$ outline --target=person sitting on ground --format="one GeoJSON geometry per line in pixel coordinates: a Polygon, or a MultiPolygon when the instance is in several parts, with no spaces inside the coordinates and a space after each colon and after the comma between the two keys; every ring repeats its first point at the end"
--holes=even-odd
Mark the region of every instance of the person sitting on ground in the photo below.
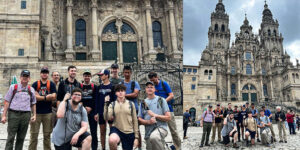
{"type": "Polygon", "coordinates": [[[138,145],[139,132],[138,129],[138,122],[136,114],[136,111],[134,103],[130,101],[125,98],[126,90],[126,86],[122,84],[120,84],[115,86],[115,91],[117,96],[117,100],[110,103],[110,97],[108,96],[105,97],[104,118],[106,120],[114,121],[113,122],[111,129],[110,127],[110,131],[109,142],[110,150],[117,150],[118,143],[122,142],[122,148],[125,150],[132,150],[132,149],[137,147],[138,145]]]}
{"type": "Polygon", "coordinates": [[[224,125],[222,130],[221,133],[223,137],[223,142],[226,147],[228,147],[230,142],[230,137],[233,137],[234,141],[233,147],[235,148],[239,148],[239,146],[237,144],[238,137],[236,121],[234,120],[234,116],[233,112],[230,112],[224,120],[224,125]]]}
{"type": "Polygon", "coordinates": [[[248,119],[247,117],[244,121],[244,123],[243,123],[246,128],[245,136],[246,138],[246,145],[249,146],[249,144],[248,137],[251,136],[251,144],[254,145],[255,143],[255,137],[257,133],[258,129],[257,131],[257,122],[255,118],[253,118],[252,113],[250,110],[248,113],[248,119]]]}

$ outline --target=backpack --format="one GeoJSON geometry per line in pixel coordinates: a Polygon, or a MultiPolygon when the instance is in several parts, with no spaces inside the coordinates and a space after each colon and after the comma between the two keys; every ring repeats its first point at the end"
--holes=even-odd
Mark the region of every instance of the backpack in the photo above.
{"type": "MultiPolygon", "coordinates": [[[[132,80],[131,83],[131,90],[133,94],[135,87],[135,81],[132,80]]],[[[120,84],[124,84],[126,82],[124,80],[120,82],[120,84]]]]}
{"type": "MultiPolygon", "coordinates": [[[[157,108],[161,108],[163,109],[163,113],[165,111],[163,107],[162,107],[163,105],[163,98],[159,96],[158,95],[158,99],[157,108]]],[[[146,100],[142,100],[141,104],[141,108],[145,110],[149,110],[149,108],[146,102],[144,101],[146,100]]],[[[141,112],[143,112],[142,110],[141,112]]],[[[144,117],[144,114],[143,115],[144,117]]]]}
{"type": "MultiPolygon", "coordinates": [[[[115,119],[115,110],[114,112],[115,102],[117,101],[114,101],[110,104],[112,104],[113,116],[115,119]]],[[[133,115],[133,111],[132,106],[133,108],[133,102],[131,101],[129,101],[130,104],[131,116],[133,115]]]]}
{"type": "MultiPolygon", "coordinates": [[[[243,125],[248,126],[248,119],[250,118],[246,118],[245,120],[245,124],[243,125]]],[[[252,118],[254,119],[254,123],[257,124],[257,120],[253,117],[252,118]]]]}
{"type": "MultiPolygon", "coordinates": [[[[64,87],[65,93],[66,93],[70,92],[71,94],[73,89],[71,87],[69,90],[70,90],[72,91],[68,91],[68,87],[69,86],[72,84],[68,83],[70,84],[66,84],[66,80],[64,80],[63,83],[64,83],[64,87]]],[[[74,89],[76,87],[80,87],[79,83],[77,81],[75,85],[74,83],[74,89]]],[[[75,80],[74,81],[75,83],[75,80]]]]}
{"type": "MultiPolygon", "coordinates": [[[[259,118],[261,117],[258,117],[258,121],[260,122],[263,121],[259,118]]],[[[270,122],[268,121],[270,120],[266,119],[267,121],[268,124],[270,122]]],[[[263,117],[267,118],[267,116],[265,116],[263,117]]]]}
{"type": "MultiPolygon", "coordinates": [[[[165,81],[161,80],[160,79],[162,87],[164,92],[168,94],[166,95],[169,95],[169,93],[167,93],[167,90],[165,85],[165,81]]],[[[173,104],[175,100],[173,99],[169,101],[168,104],[174,105],[173,104]]]]}
{"type": "MultiPolygon", "coordinates": [[[[9,107],[10,109],[10,106],[14,97],[17,92],[21,92],[19,91],[18,90],[18,84],[16,84],[15,83],[13,92],[9,105],[8,109],[9,107]]],[[[27,88],[27,92],[30,97],[30,101],[32,104],[32,97],[31,88],[28,84],[27,88]]]]}
{"type": "MultiPolygon", "coordinates": [[[[37,92],[39,92],[41,87],[41,80],[38,80],[37,83],[37,92]]],[[[50,93],[50,80],[47,80],[47,81],[46,85],[48,93],[50,93]]]]}
{"type": "MultiPolygon", "coordinates": [[[[203,120],[204,120],[208,112],[208,109],[207,111],[206,109],[205,114],[203,118],[203,120]]],[[[213,117],[212,117],[214,121],[214,116],[213,113],[211,114],[213,117]]]]}
{"type": "MultiPolygon", "coordinates": [[[[94,91],[94,85],[95,84],[91,83],[92,90],[94,91]]],[[[80,86],[82,90],[83,88],[83,83],[80,83],[80,86]]]]}

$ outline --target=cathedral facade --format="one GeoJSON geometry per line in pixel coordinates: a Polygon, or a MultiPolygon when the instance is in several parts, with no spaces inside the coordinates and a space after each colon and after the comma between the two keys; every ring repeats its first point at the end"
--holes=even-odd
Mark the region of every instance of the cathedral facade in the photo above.
{"type": "Polygon", "coordinates": [[[91,69],[93,73],[101,69],[109,67],[111,63],[143,63],[159,61],[166,61],[176,63],[182,62],[182,18],[183,4],[182,0],[78,0],[11,0],[7,1],[0,1],[0,77],[0,90],[3,95],[12,75],[18,75],[22,69],[29,69],[32,73],[32,82],[39,78],[39,69],[43,66],[48,66],[50,70],[59,70],[64,76],[67,66],[72,64],[77,66],[81,69],[91,69]]]}
{"type": "Polygon", "coordinates": [[[285,103],[292,106],[300,107],[300,66],[297,59],[296,67],[290,61],[290,57],[283,47],[283,39],[282,35],[279,31],[279,22],[273,18],[272,13],[267,4],[264,5],[261,24],[258,34],[252,32],[252,27],[246,17],[246,15],[239,32],[235,34],[235,39],[230,45],[229,15],[226,13],[224,4],[219,0],[216,6],[215,11],[211,13],[211,24],[208,30],[208,43],[202,54],[201,59],[198,66],[184,66],[184,110],[198,111],[197,114],[201,113],[202,108],[208,104],[221,103],[226,107],[228,102],[239,104],[243,104],[247,101],[257,103],[285,103]]]}

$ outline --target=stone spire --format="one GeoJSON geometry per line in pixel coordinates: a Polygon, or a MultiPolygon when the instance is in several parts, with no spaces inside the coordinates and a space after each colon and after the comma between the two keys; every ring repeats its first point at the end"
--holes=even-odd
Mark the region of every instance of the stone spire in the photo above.
{"type": "Polygon", "coordinates": [[[264,10],[262,14],[263,14],[262,22],[265,23],[275,23],[273,17],[272,13],[268,7],[268,5],[266,1],[265,0],[264,10]]]}

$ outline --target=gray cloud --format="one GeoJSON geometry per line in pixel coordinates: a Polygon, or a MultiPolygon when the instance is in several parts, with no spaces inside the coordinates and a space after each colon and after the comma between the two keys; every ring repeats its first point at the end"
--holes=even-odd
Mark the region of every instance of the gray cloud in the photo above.
{"type": "MultiPolygon", "coordinates": [[[[218,0],[184,0],[184,10],[183,14],[184,18],[184,65],[197,65],[200,59],[202,50],[204,49],[207,44],[208,38],[207,34],[210,23],[210,15],[214,10],[218,0]]],[[[298,45],[300,42],[300,0],[268,0],[267,2],[269,7],[273,14],[273,18],[279,20],[279,30],[282,34],[284,38],[283,46],[291,56],[294,62],[294,58],[300,58],[300,45],[298,45]]],[[[229,15],[230,22],[231,38],[231,42],[235,39],[234,34],[239,31],[245,17],[245,12],[247,13],[247,17],[250,23],[253,27],[253,32],[257,34],[259,29],[262,18],[262,12],[264,8],[264,0],[223,0],[227,14],[229,15]]]]}

